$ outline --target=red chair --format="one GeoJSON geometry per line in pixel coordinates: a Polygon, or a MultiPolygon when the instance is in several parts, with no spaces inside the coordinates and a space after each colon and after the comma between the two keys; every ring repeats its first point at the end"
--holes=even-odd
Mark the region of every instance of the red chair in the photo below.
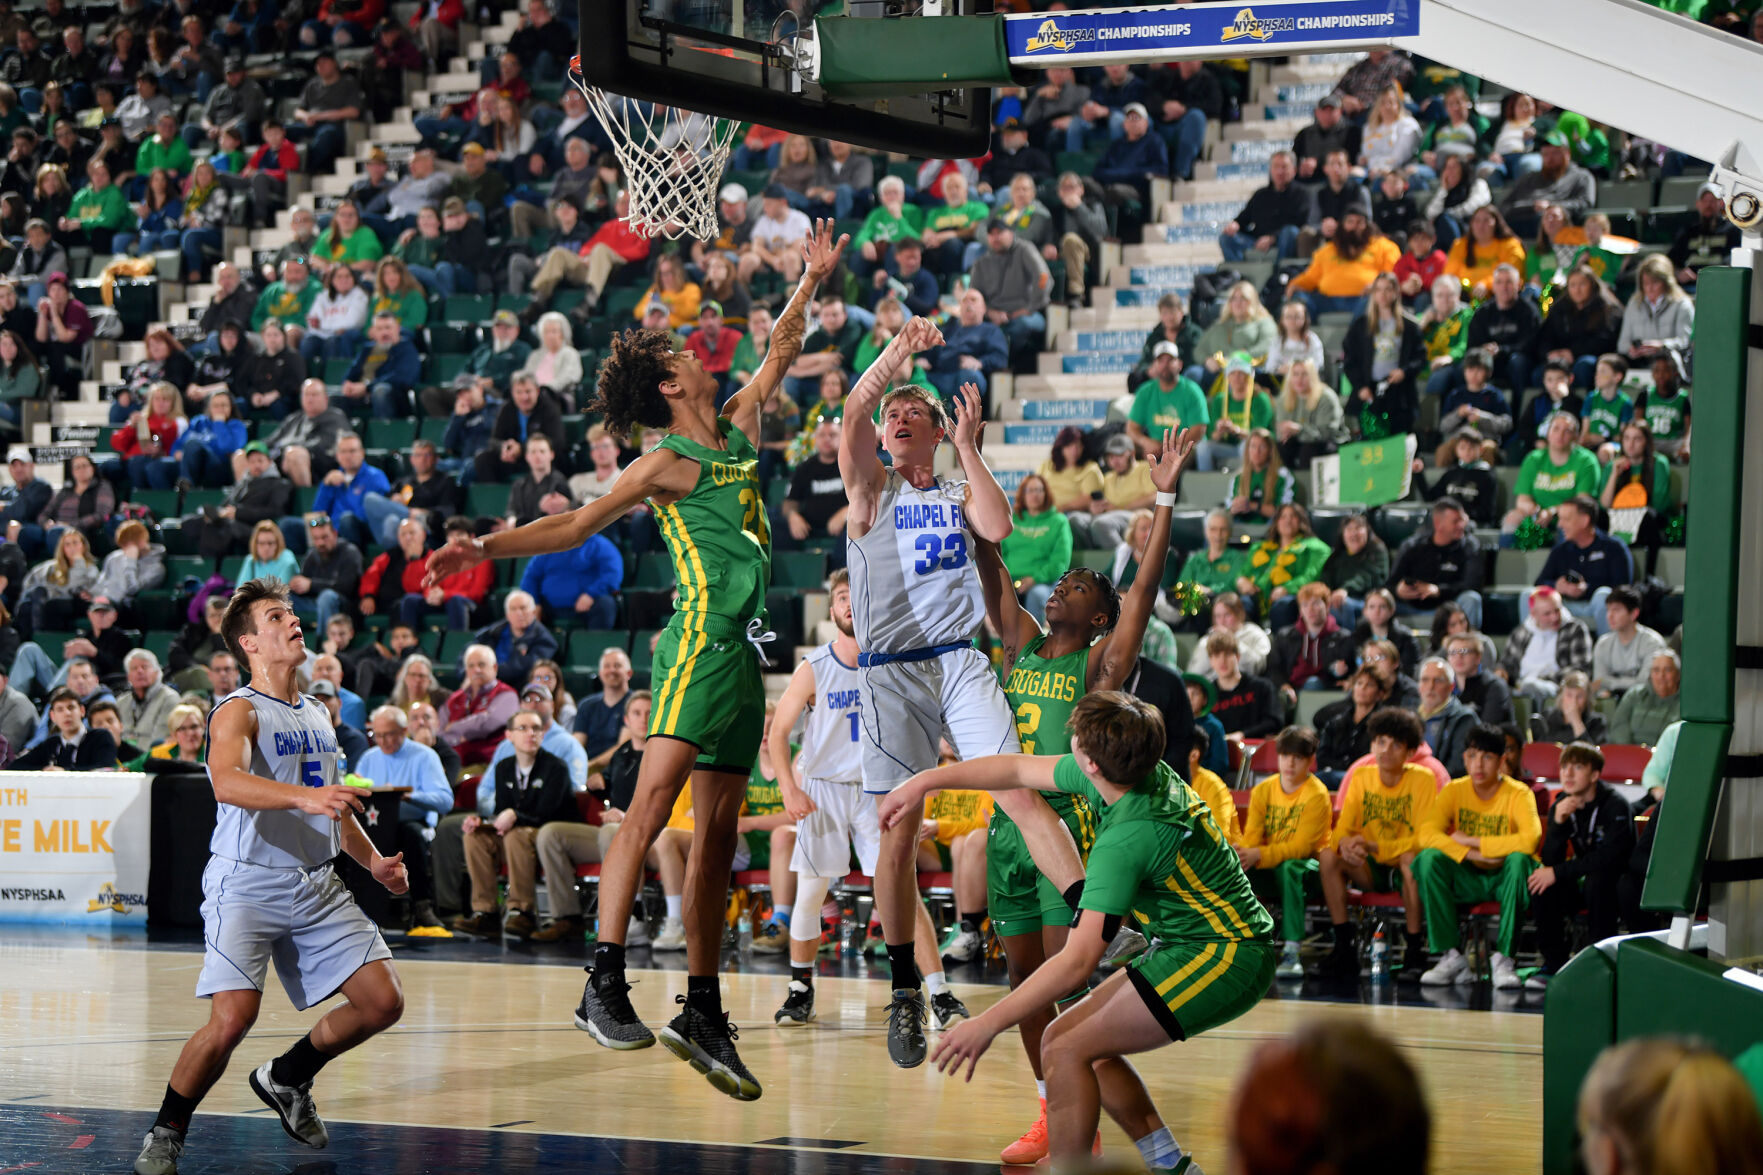
{"type": "Polygon", "coordinates": [[[1275,741],[1270,739],[1255,744],[1250,760],[1250,770],[1257,779],[1276,773],[1278,769],[1278,753],[1275,741]]]}
{"type": "Polygon", "coordinates": [[[1237,816],[1238,827],[1242,828],[1246,823],[1250,801],[1251,791],[1244,789],[1234,789],[1231,793],[1237,816]]]}
{"type": "Polygon", "coordinates": [[[1601,748],[1605,757],[1605,764],[1601,776],[1604,781],[1610,783],[1639,783],[1651,758],[1651,749],[1645,746],[1625,744],[1607,744],[1601,748]]]}
{"type": "Polygon", "coordinates": [[[1559,760],[1561,749],[1559,744],[1544,742],[1530,742],[1523,747],[1522,758],[1522,768],[1533,777],[1541,781],[1550,782],[1559,780],[1559,760]]]}

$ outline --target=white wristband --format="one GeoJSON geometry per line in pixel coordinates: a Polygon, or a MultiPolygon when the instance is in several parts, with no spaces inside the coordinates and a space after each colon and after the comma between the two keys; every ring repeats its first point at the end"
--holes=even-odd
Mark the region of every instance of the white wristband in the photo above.
{"type": "Polygon", "coordinates": [[[1156,495],[1155,504],[1160,507],[1166,506],[1172,508],[1176,507],[1177,501],[1177,494],[1172,492],[1158,492],[1156,495]]]}

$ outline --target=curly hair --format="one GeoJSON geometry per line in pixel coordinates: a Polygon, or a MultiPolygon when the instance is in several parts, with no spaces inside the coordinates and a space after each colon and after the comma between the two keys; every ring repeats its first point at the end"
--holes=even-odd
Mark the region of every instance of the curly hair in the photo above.
{"type": "Polygon", "coordinates": [[[597,379],[597,397],[588,410],[604,414],[606,430],[618,438],[627,440],[643,427],[666,428],[672,423],[672,411],[660,390],[660,384],[672,378],[672,351],[669,333],[661,330],[632,329],[613,336],[609,354],[601,364],[597,379]]]}

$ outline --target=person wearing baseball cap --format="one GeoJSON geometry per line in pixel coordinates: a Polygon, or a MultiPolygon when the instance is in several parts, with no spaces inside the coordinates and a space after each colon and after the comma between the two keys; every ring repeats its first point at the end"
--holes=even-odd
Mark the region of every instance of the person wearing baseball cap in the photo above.
{"type": "Polygon", "coordinates": [[[1225,365],[1225,386],[1209,398],[1208,404],[1209,434],[1196,450],[1196,468],[1210,471],[1238,458],[1249,432],[1258,429],[1271,429],[1275,421],[1271,397],[1254,386],[1254,359],[1248,353],[1239,351],[1230,355],[1225,365]]]}
{"type": "Polygon", "coordinates": [[[1727,264],[1733,250],[1741,244],[1742,232],[1727,218],[1722,190],[1714,183],[1703,183],[1698,190],[1695,203],[1696,217],[1679,230],[1666,253],[1681,286],[1693,291],[1700,270],[1706,266],[1727,264]]]}
{"type": "MultiPolygon", "coordinates": [[[[324,47],[313,62],[314,77],[304,88],[293,117],[294,129],[298,127],[298,137],[310,136],[306,172],[314,176],[334,172],[336,159],[346,150],[345,126],[348,121],[364,117],[366,105],[359,83],[340,72],[334,53],[324,47]]],[[[302,43],[314,44],[322,35],[329,39],[331,27],[312,20],[301,29],[302,43]],[[313,40],[306,40],[310,30],[313,40]]],[[[347,34],[355,45],[367,42],[366,30],[356,26],[347,34]]]]}
{"type": "Polygon", "coordinates": [[[1160,451],[1164,436],[1171,428],[1179,430],[1193,424],[1207,423],[1209,419],[1204,392],[1197,384],[1182,374],[1182,362],[1177,344],[1164,340],[1154,344],[1147,378],[1135,391],[1126,429],[1141,457],[1160,451]]]}
{"type": "MultiPolygon", "coordinates": [[[[1518,176],[1500,207],[1513,231],[1522,239],[1530,239],[1536,235],[1542,211],[1550,204],[1559,204],[1573,222],[1579,223],[1596,202],[1595,180],[1589,172],[1573,162],[1570,141],[1557,129],[1552,129],[1537,139],[1541,168],[1518,176]]],[[[1504,165],[1508,170],[1517,171],[1522,156],[1506,155],[1504,165]]]]}
{"type": "MultiPolygon", "coordinates": [[[[445,257],[433,266],[444,297],[456,293],[468,294],[477,292],[478,274],[490,270],[491,260],[485,221],[467,203],[474,198],[461,189],[475,166],[480,177],[494,176],[504,191],[506,186],[499,173],[485,170],[481,153],[474,156],[466,154],[466,173],[453,178],[450,194],[441,207],[441,218],[446,240],[445,257]]],[[[482,206],[502,209],[501,191],[486,184],[481,193],[490,200],[482,206]]]]}
{"type": "Polygon", "coordinates": [[[35,522],[47,508],[54,492],[48,483],[35,477],[35,463],[30,448],[21,444],[13,444],[7,451],[8,470],[16,494],[0,511],[0,522],[4,523],[6,539],[19,545],[32,562],[41,557],[45,548],[43,531],[35,522]]]}
{"type": "Polygon", "coordinates": [[[1039,148],[1031,145],[1028,128],[1019,118],[1009,117],[1000,125],[990,157],[979,171],[979,189],[981,194],[1007,191],[1014,175],[1026,173],[1037,181],[1054,173],[1052,162],[1046,153],[1039,148]]]}
{"type": "Polygon", "coordinates": [[[730,386],[729,373],[733,366],[735,350],[744,336],[740,331],[725,325],[722,306],[717,300],[707,299],[700,304],[698,326],[686,339],[684,348],[697,356],[704,370],[716,376],[722,385],[724,396],[737,389],[730,386]]]}
{"type": "Polygon", "coordinates": [[[1153,507],[1157,490],[1150,477],[1149,465],[1136,457],[1136,447],[1132,438],[1124,434],[1115,434],[1109,438],[1104,447],[1102,486],[1087,515],[1076,513],[1068,515],[1075,545],[1082,548],[1103,547],[1113,549],[1127,533],[1135,512],[1153,507]]]}
{"type": "MultiPolygon", "coordinates": [[[[1097,111],[1092,121],[1107,117],[1112,137],[1103,156],[1092,172],[1093,177],[1106,188],[1116,186],[1129,188],[1136,194],[1141,207],[1150,208],[1149,186],[1152,179],[1170,175],[1170,162],[1167,147],[1161,135],[1151,134],[1149,113],[1143,103],[1136,100],[1124,102],[1112,116],[1098,105],[1093,91],[1091,100],[1081,110],[1087,118],[1093,109],[1097,111]],[[1119,130],[1113,131],[1117,117],[1119,130]]],[[[1121,224],[1122,239],[1137,239],[1141,224],[1121,224]]],[[[1096,89],[1103,89],[1118,71],[1130,77],[1125,66],[1105,66],[1108,77],[1096,89]]],[[[1075,117],[1070,125],[1075,128],[1081,124],[1075,117]]],[[[1122,221],[1133,219],[1123,215],[1122,221]]]]}
{"type": "Polygon", "coordinates": [[[261,86],[247,75],[244,56],[236,53],[225,58],[221,82],[212,89],[201,111],[202,123],[210,138],[217,140],[221,129],[228,126],[236,126],[245,129],[255,128],[265,115],[268,101],[261,86]]]}

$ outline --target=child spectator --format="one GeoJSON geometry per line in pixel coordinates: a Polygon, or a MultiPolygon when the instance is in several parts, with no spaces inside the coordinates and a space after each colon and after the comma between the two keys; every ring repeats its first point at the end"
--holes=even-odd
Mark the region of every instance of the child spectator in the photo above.
{"type": "Polygon", "coordinates": [[[1333,815],[1331,796],[1314,773],[1318,743],[1315,733],[1307,727],[1288,726],[1275,739],[1279,771],[1259,782],[1251,792],[1246,820],[1236,851],[1254,889],[1264,902],[1278,901],[1283,945],[1276,976],[1286,979],[1301,979],[1304,975],[1298,952],[1304,936],[1307,904],[1321,895],[1317,855],[1327,844],[1333,815]]]}

